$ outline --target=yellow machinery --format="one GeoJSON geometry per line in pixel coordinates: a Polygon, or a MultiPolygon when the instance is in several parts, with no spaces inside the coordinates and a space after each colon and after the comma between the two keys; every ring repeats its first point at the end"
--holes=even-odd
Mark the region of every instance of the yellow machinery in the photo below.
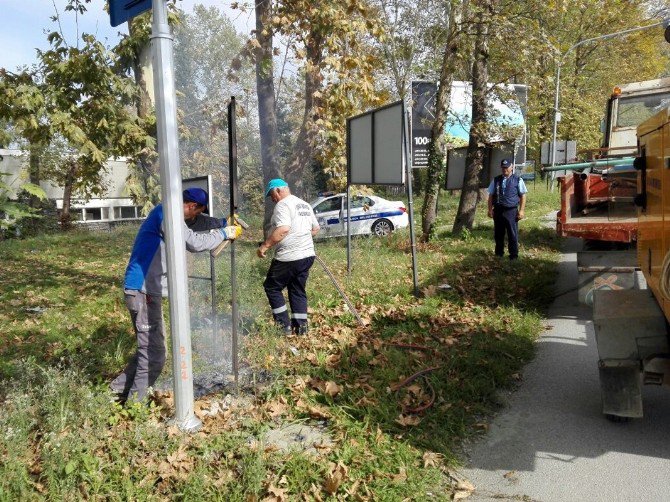
{"type": "Polygon", "coordinates": [[[638,208],[638,234],[637,249],[638,263],[649,289],[595,291],[593,317],[599,360],[599,370],[604,412],[608,418],[619,421],[642,416],[642,388],[643,384],[670,385],[670,347],[668,333],[668,321],[670,317],[670,107],[653,116],[638,126],[638,143],[640,155],[635,160],[634,166],[638,171],[638,194],[635,201],[638,208]]]}

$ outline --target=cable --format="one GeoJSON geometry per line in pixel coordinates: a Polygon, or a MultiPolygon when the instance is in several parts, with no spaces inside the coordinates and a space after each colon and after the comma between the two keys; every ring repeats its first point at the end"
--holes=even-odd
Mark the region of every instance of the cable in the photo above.
{"type": "Polygon", "coordinates": [[[664,299],[670,300],[670,249],[666,254],[663,261],[661,268],[659,279],[659,288],[662,295],[664,299]]]}

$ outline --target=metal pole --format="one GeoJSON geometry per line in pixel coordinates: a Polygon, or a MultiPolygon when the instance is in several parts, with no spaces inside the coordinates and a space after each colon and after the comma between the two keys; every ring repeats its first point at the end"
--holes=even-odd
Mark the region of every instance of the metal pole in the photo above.
{"type": "MultiPolygon", "coordinates": [[[[555,97],[554,108],[553,129],[551,151],[551,167],[555,168],[556,154],[557,130],[557,124],[559,120],[559,101],[560,83],[560,79],[562,60],[562,55],[557,62],[555,97]]],[[[552,170],[550,186],[550,190],[553,191],[554,187],[555,174],[552,170]]]]}
{"type": "Polygon", "coordinates": [[[194,431],[199,429],[203,423],[194,415],[191,340],[188,293],[184,233],[184,222],[181,175],[179,159],[173,60],[173,39],[168,22],[166,0],[153,0],[153,19],[152,34],[156,103],[157,138],[160,166],[167,260],[167,270],[169,294],[169,305],[173,367],[175,408],[174,422],[182,431],[194,431]]]}
{"type": "Polygon", "coordinates": [[[348,179],[347,181],[347,188],[346,192],[347,206],[347,259],[347,271],[350,276],[352,267],[351,262],[351,227],[349,223],[351,202],[350,191],[350,184],[348,179]]]}
{"type": "MultiPolygon", "coordinates": [[[[219,340],[218,333],[219,335],[216,288],[216,276],[215,257],[209,253],[210,267],[210,279],[211,305],[212,327],[212,341],[218,349],[222,349],[219,340]]],[[[213,203],[213,187],[211,175],[207,175],[207,184],[209,199],[208,201],[209,215],[214,216],[215,209],[213,203]]]]}
{"type": "Polygon", "coordinates": [[[408,202],[410,235],[412,259],[413,281],[414,297],[419,297],[418,282],[418,275],[417,264],[416,247],[414,227],[413,196],[412,187],[412,161],[411,152],[408,139],[409,123],[409,109],[405,114],[405,119],[402,125],[402,138],[405,148],[405,160],[407,176],[408,202]]]}
{"type": "MultiPolygon", "coordinates": [[[[235,97],[231,97],[231,100],[228,106],[228,132],[229,154],[229,172],[230,194],[230,214],[232,218],[236,214],[238,206],[237,195],[237,185],[238,181],[237,170],[237,151],[236,128],[236,104],[235,97]]],[[[237,292],[236,253],[236,243],[233,239],[231,246],[231,289],[232,343],[231,351],[232,367],[236,391],[239,390],[238,330],[239,318],[237,292]]]]}

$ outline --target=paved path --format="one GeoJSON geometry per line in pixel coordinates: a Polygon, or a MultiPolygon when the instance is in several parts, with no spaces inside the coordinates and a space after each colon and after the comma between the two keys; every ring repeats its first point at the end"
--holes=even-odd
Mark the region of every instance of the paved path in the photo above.
{"type": "MultiPolygon", "coordinates": [[[[520,500],[549,502],[558,501],[670,501],[670,388],[644,387],[644,418],[621,424],[611,423],[602,416],[597,365],[597,353],[591,321],[591,308],[578,304],[576,291],[571,291],[555,299],[549,311],[548,329],[539,339],[536,357],[524,370],[522,384],[509,398],[509,403],[494,420],[487,435],[479,441],[466,448],[466,468],[462,472],[477,488],[469,500],[480,501],[520,500]]],[[[556,286],[556,292],[568,291],[577,284],[576,253],[580,240],[569,241],[559,267],[560,277],[556,286]]]]}

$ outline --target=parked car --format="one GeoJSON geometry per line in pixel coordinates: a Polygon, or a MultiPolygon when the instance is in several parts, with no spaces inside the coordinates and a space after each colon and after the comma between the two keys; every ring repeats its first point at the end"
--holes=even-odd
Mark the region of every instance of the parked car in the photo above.
{"type": "MultiPolygon", "coordinates": [[[[351,219],[352,223],[351,234],[356,235],[372,234],[383,237],[398,228],[408,227],[409,220],[404,203],[400,201],[390,201],[374,195],[353,196],[351,203],[351,219]]],[[[318,198],[311,203],[316,217],[321,228],[316,237],[323,238],[347,235],[346,217],[347,207],[346,193],[325,192],[327,193],[320,193],[318,198]]]]}

